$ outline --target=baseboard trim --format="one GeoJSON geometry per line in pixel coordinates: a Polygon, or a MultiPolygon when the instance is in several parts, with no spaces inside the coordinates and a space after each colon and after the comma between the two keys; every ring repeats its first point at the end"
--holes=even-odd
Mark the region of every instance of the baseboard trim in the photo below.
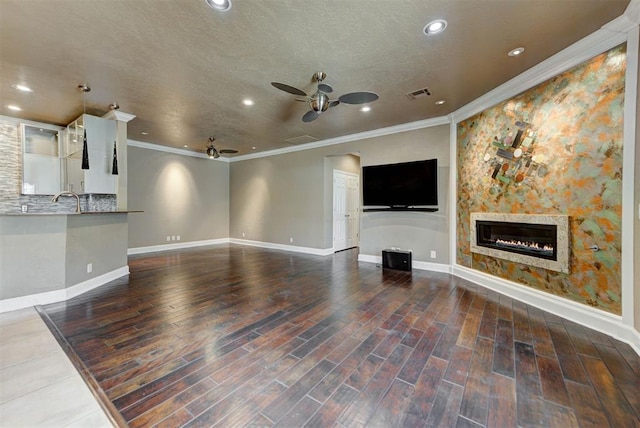
{"type": "Polygon", "coordinates": [[[129,267],[125,266],[63,289],[40,293],[8,299],[0,300],[0,313],[12,311],[40,305],[44,305],[68,300],[72,298],[97,288],[105,284],[121,277],[129,274],[129,267]]]}
{"type": "MultiPolygon", "coordinates": [[[[412,269],[424,270],[436,272],[447,273],[452,273],[450,265],[443,264],[419,261],[412,261],[412,269]]],[[[380,264],[382,264],[382,257],[373,255],[359,254],[358,257],[358,261],[380,264]]]]}
{"type": "Polygon", "coordinates": [[[579,303],[553,295],[507,280],[465,267],[456,264],[452,269],[452,273],[456,276],[514,299],[590,328],[627,343],[640,355],[640,333],[631,327],[624,324],[622,317],[594,308],[587,307],[579,303]]]}
{"type": "Polygon", "coordinates": [[[323,249],[313,248],[309,247],[295,246],[280,244],[258,241],[230,238],[228,242],[235,244],[251,246],[263,248],[281,250],[315,255],[324,256],[330,255],[334,253],[333,248],[323,249]]]}
{"type": "Polygon", "coordinates": [[[178,249],[182,249],[196,247],[204,246],[221,244],[230,242],[229,238],[221,238],[219,239],[203,240],[197,241],[193,241],[159,245],[140,247],[128,248],[127,253],[129,255],[141,254],[146,253],[166,251],[178,249]]]}

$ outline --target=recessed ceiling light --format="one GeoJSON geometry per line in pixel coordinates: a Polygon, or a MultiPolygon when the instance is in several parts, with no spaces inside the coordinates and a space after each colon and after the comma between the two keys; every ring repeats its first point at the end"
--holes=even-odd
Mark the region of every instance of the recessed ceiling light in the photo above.
{"type": "Polygon", "coordinates": [[[251,148],[254,150],[257,148],[254,146],[251,148]]]}
{"type": "Polygon", "coordinates": [[[442,32],[446,29],[447,25],[447,21],[443,19],[438,19],[428,23],[424,28],[423,30],[424,34],[429,35],[433,35],[438,34],[442,32]]]}
{"type": "Polygon", "coordinates": [[[206,3],[213,9],[219,11],[228,11],[231,7],[231,0],[206,0],[206,3]]]}
{"type": "Polygon", "coordinates": [[[253,100],[249,99],[244,99],[243,102],[243,104],[247,106],[251,106],[255,104],[253,100]]]}
{"type": "Polygon", "coordinates": [[[185,148],[186,148],[189,146],[187,145],[182,146],[185,148]]]}
{"type": "Polygon", "coordinates": [[[517,47],[519,48],[512,49],[512,50],[508,52],[508,56],[513,57],[519,56],[521,54],[525,51],[525,48],[521,47],[517,47]]]}
{"type": "Polygon", "coordinates": [[[148,135],[149,133],[145,131],[143,131],[142,130],[141,135],[148,135]]]}
{"type": "Polygon", "coordinates": [[[360,108],[360,111],[365,112],[369,112],[371,109],[371,107],[369,106],[362,106],[364,107],[360,108]]]}
{"type": "Polygon", "coordinates": [[[18,90],[25,92],[33,92],[32,89],[24,85],[17,84],[13,84],[12,87],[18,90]]]}
{"type": "Polygon", "coordinates": [[[13,105],[7,105],[7,109],[8,108],[11,110],[16,111],[20,111],[22,110],[19,106],[13,105]]]}
{"type": "Polygon", "coordinates": [[[446,101],[444,100],[439,100],[434,103],[437,105],[441,105],[445,104],[446,101]]]}

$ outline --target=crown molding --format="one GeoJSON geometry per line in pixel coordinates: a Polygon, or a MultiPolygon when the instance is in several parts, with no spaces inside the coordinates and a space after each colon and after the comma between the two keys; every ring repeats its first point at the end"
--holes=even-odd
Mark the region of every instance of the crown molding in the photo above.
{"type": "Polygon", "coordinates": [[[137,116],[132,114],[127,113],[117,110],[110,110],[102,116],[103,118],[107,119],[120,121],[124,122],[128,122],[135,118],[137,116]]]}
{"type": "Polygon", "coordinates": [[[354,141],[414,130],[447,124],[450,122],[448,116],[441,116],[433,118],[382,128],[318,141],[297,146],[277,149],[230,158],[230,162],[234,162],[260,158],[313,149],[333,145],[342,144],[354,141]]]}
{"type": "Polygon", "coordinates": [[[17,125],[24,124],[36,127],[40,127],[50,129],[60,130],[64,130],[66,128],[63,126],[56,125],[45,123],[37,122],[29,120],[18,118],[8,116],[0,115],[0,122],[15,124],[17,125]]]}
{"type": "Polygon", "coordinates": [[[151,150],[175,154],[180,155],[193,157],[222,162],[231,162],[228,158],[221,157],[216,159],[210,159],[207,155],[203,153],[199,153],[187,150],[150,143],[135,140],[127,139],[127,145],[129,146],[151,150]]]}
{"type": "MultiPolygon", "coordinates": [[[[545,60],[452,113],[457,123],[495,105],[543,82],[597,55],[625,42],[627,38],[627,32],[636,26],[627,15],[622,15],[604,26],[600,29],[545,60]]],[[[636,2],[640,0],[631,0],[636,2]]]]}
{"type": "Polygon", "coordinates": [[[628,6],[623,15],[624,16],[636,25],[640,25],[640,0],[631,0],[628,6]]]}

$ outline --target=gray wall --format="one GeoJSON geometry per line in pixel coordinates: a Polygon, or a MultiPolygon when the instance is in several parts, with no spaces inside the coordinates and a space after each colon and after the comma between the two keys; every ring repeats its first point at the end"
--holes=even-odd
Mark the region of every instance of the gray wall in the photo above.
{"type": "Polygon", "coordinates": [[[66,215],[44,216],[0,216],[0,299],[6,299],[63,289],[65,285],[66,231],[66,215]]]}
{"type": "Polygon", "coordinates": [[[438,158],[439,164],[440,211],[436,213],[363,213],[361,220],[360,253],[379,256],[382,249],[391,246],[414,249],[414,260],[449,263],[448,204],[448,179],[450,166],[449,151],[449,125],[442,125],[434,127],[360,140],[338,145],[231,163],[231,190],[230,194],[231,238],[245,239],[289,245],[289,236],[294,238],[293,245],[323,249],[331,248],[332,197],[329,193],[334,159],[328,161],[326,157],[359,152],[361,165],[369,165],[438,158]],[[430,249],[437,251],[437,259],[428,258],[430,249]]]}
{"type": "Polygon", "coordinates": [[[262,158],[231,163],[230,178],[230,216],[231,220],[230,237],[265,242],[316,248],[326,248],[324,236],[324,159],[325,153],[321,150],[307,150],[262,158]],[[289,238],[294,238],[292,245],[289,238]]]}
{"type": "Polygon", "coordinates": [[[133,213],[129,215],[129,248],[152,246],[179,242],[175,241],[167,242],[166,237],[180,235],[180,242],[185,242],[225,238],[229,237],[229,164],[221,161],[179,155],[129,146],[128,151],[128,210],[143,210],[145,213],[133,213]]]}
{"type": "Polygon", "coordinates": [[[128,232],[127,217],[134,214],[92,214],[88,215],[67,215],[66,258],[65,269],[66,273],[65,286],[68,287],[80,283],[89,279],[115,270],[127,266],[127,236],[128,232]],[[92,273],[87,273],[87,266],[90,262],[92,266],[92,273]]]}
{"type": "Polygon", "coordinates": [[[0,299],[7,299],[60,290],[127,266],[127,214],[19,215],[0,215],[0,299]],[[87,272],[87,263],[93,264],[92,272],[87,272]]]}

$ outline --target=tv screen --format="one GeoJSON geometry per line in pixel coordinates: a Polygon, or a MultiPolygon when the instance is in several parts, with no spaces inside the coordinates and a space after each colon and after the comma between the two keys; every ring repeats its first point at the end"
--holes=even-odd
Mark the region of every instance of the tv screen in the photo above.
{"type": "Polygon", "coordinates": [[[409,207],[416,206],[437,206],[438,202],[437,185],[437,159],[426,160],[402,163],[368,166],[363,167],[363,206],[369,206],[409,207]]]}

